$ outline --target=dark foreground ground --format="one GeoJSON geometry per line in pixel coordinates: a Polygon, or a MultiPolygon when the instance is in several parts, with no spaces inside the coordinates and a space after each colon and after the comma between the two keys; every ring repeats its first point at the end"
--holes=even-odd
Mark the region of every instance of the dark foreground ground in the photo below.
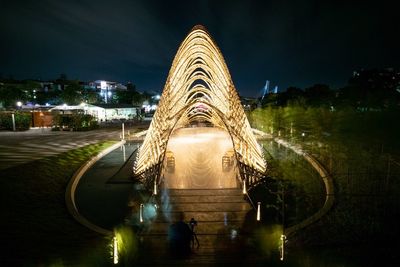
{"type": "MultiPolygon", "coordinates": [[[[0,254],[0,266],[112,266],[109,246],[110,240],[87,229],[75,221],[69,214],[65,206],[64,196],[66,186],[73,173],[88,159],[111,144],[113,142],[101,142],[76,149],[69,150],[35,160],[22,163],[0,171],[0,190],[1,216],[0,227],[1,231],[0,254]]],[[[311,227],[289,242],[286,258],[283,263],[279,262],[276,252],[269,252],[263,249],[262,243],[258,246],[253,248],[257,255],[261,255],[259,263],[252,262],[252,266],[399,266],[399,240],[394,235],[392,240],[387,238],[382,239],[376,238],[367,241],[350,243],[346,242],[339,243],[333,235],[331,243],[329,239],[329,230],[323,222],[319,222],[311,227]],[[320,236],[324,236],[325,240],[321,240],[320,236]]],[[[238,247],[232,247],[232,250],[220,251],[218,255],[224,258],[244,259],[255,252],[246,250],[242,245],[238,247]]],[[[180,265],[191,265],[190,256],[187,260],[170,260],[170,266],[180,265]]],[[[144,247],[137,250],[142,256],[153,254],[144,247]]],[[[231,265],[246,266],[246,261],[231,261],[231,265]]],[[[384,237],[393,229],[385,229],[384,237]]],[[[365,221],[367,225],[374,221],[365,221]]],[[[119,266],[125,266],[123,260],[119,266]]],[[[126,266],[131,266],[128,260],[126,266]]],[[[342,232],[348,231],[343,227],[342,232]]]]}

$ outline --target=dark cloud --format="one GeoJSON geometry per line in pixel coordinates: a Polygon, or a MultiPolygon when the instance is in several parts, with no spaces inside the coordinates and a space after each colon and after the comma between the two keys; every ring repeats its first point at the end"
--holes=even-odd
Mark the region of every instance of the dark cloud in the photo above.
{"type": "Polygon", "coordinates": [[[34,1],[2,0],[0,4],[0,30],[2,35],[0,45],[0,73],[20,78],[33,78],[52,79],[64,71],[70,77],[84,80],[105,79],[134,82],[142,90],[161,90],[163,86],[174,55],[180,43],[194,24],[204,24],[213,36],[223,53],[237,88],[243,95],[256,95],[267,79],[283,88],[293,85],[302,87],[317,83],[327,83],[335,87],[345,84],[354,69],[362,67],[398,67],[399,57],[399,43],[397,36],[399,29],[394,6],[387,2],[345,1],[227,1],[130,1],[126,0],[108,1],[54,1],[48,0],[34,1]]]}

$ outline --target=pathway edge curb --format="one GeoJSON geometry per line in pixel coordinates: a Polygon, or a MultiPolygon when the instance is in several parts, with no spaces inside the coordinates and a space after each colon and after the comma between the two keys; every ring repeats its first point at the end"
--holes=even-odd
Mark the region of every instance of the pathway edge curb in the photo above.
{"type": "Polygon", "coordinates": [[[325,201],[323,206],[319,210],[309,217],[297,224],[286,228],[285,232],[286,236],[292,235],[297,231],[310,225],[323,217],[332,207],[334,203],[335,198],[334,193],[334,186],[332,177],[322,164],[316,159],[311,155],[304,151],[301,147],[295,146],[279,138],[275,138],[270,134],[264,132],[258,129],[252,128],[253,132],[254,133],[262,137],[271,139],[275,142],[284,146],[290,149],[297,154],[303,156],[306,161],[317,171],[323,182],[325,187],[325,201]]]}
{"type": "Polygon", "coordinates": [[[303,150],[290,144],[282,139],[276,138],[272,138],[275,142],[284,146],[290,149],[299,155],[303,156],[308,163],[317,171],[323,182],[325,186],[325,201],[323,206],[319,210],[309,217],[297,224],[287,228],[285,232],[287,236],[291,235],[297,231],[310,225],[323,217],[332,207],[334,203],[334,187],[332,178],[328,172],[322,164],[317,161],[314,157],[303,150]]]}
{"type": "Polygon", "coordinates": [[[114,144],[107,148],[102,151],[83,164],[73,175],[68,184],[66,189],[65,198],[66,205],[69,212],[73,217],[77,221],[84,226],[94,231],[103,235],[112,235],[113,233],[112,231],[105,229],[94,224],[88,220],[82,215],[80,213],[76,205],[75,200],[75,192],[80,180],[87,170],[95,163],[100,159],[109,153],[126,143],[126,140],[122,140],[114,144]]]}

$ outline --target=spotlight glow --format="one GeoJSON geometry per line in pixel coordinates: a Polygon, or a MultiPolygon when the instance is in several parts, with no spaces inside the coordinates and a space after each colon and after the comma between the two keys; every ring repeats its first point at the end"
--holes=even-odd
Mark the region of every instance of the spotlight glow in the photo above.
{"type": "Polygon", "coordinates": [[[142,222],[143,224],[143,209],[144,205],[142,204],[140,204],[139,219],[141,224],[142,222]]]}
{"type": "Polygon", "coordinates": [[[157,183],[155,179],[154,182],[154,187],[153,194],[156,195],[157,195],[157,183]]]}
{"type": "Polygon", "coordinates": [[[118,253],[118,241],[116,236],[114,236],[113,239],[113,262],[114,264],[118,264],[119,260],[118,253]]]}
{"type": "Polygon", "coordinates": [[[283,234],[282,233],[280,240],[281,240],[280,253],[280,260],[282,261],[284,260],[285,246],[286,236],[283,234]]]}

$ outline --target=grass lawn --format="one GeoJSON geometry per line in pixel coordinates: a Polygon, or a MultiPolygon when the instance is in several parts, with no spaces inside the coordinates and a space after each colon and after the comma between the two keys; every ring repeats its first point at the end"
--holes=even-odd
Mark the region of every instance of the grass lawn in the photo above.
{"type": "Polygon", "coordinates": [[[64,197],[67,184],[74,173],[82,164],[101,151],[115,143],[110,141],[87,146],[56,155],[0,171],[1,220],[1,239],[0,266],[60,266],[80,263],[84,266],[95,266],[106,265],[108,261],[107,248],[108,241],[105,237],[93,232],[76,222],[68,212],[65,204],[64,197]]]}

